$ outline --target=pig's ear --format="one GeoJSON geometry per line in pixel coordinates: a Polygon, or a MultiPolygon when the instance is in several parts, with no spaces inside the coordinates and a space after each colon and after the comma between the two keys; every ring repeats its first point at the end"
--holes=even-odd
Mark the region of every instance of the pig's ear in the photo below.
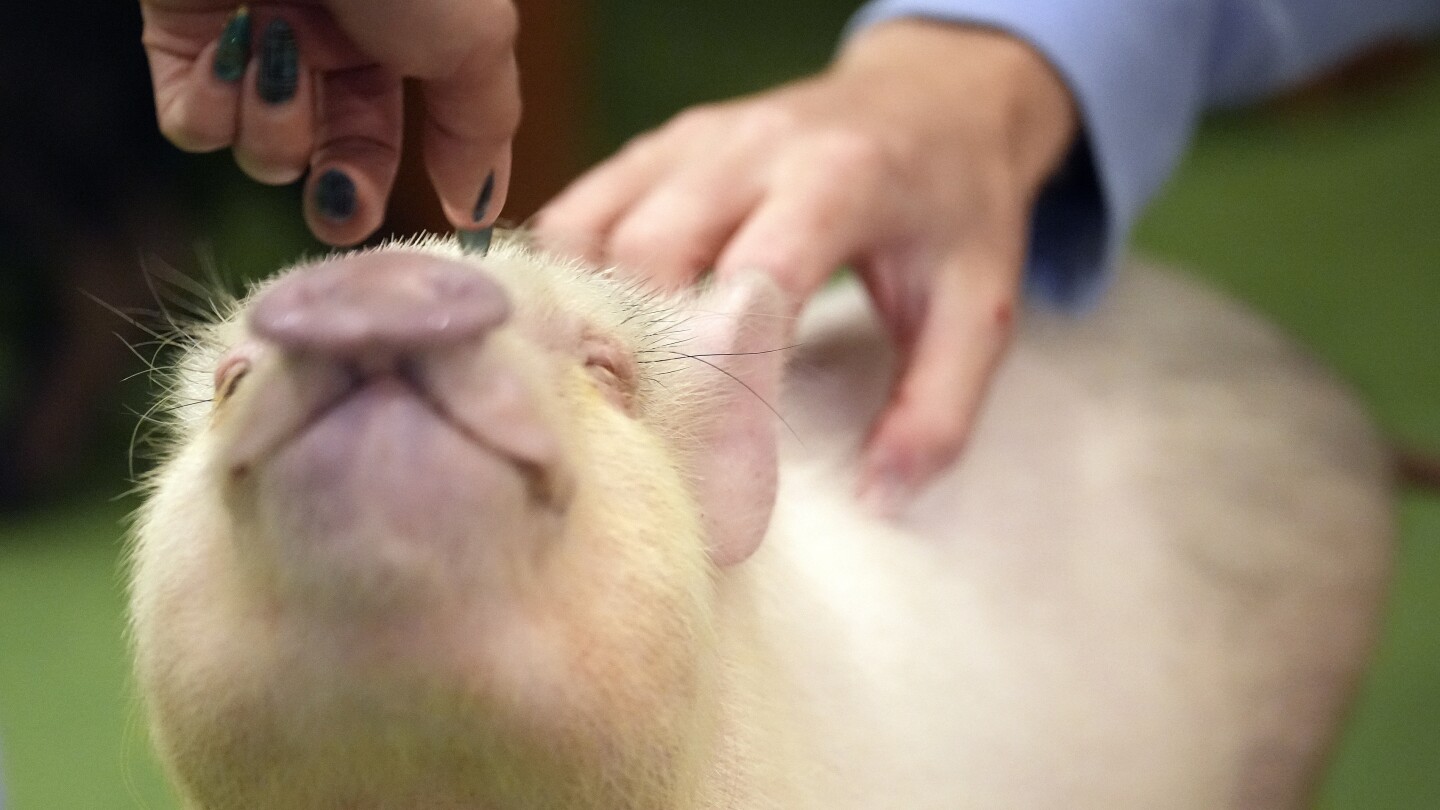
{"type": "Polygon", "coordinates": [[[769,277],[755,271],[716,281],[697,301],[692,340],[686,348],[704,362],[691,368],[703,390],[702,427],[691,470],[708,535],[711,560],[721,568],[744,561],[757,549],[767,529],[776,497],[778,467],[777,434],[780,378],[787,347],[795,329],[794,307],[769,277]]]}

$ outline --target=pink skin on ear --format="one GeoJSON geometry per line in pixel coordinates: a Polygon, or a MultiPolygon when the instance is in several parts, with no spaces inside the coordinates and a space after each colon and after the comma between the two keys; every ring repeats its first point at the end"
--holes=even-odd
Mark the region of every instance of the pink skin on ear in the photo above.
{"type": "Polygon", "coordinates": [[[782,367],[795,326],[794,309],[769,277],[756,271],[718,281],[699,298],[694,325],[696,338],[689,348],[716,368],[698,367],[695,372],[707,388],[702,444],[691,472],[708,534],[711,560],[721,568],[745,561],[758,547],[766,534],[776,495],[778,466],[776,429],[780,419],[772,409],[777,405],[782,367]]]}

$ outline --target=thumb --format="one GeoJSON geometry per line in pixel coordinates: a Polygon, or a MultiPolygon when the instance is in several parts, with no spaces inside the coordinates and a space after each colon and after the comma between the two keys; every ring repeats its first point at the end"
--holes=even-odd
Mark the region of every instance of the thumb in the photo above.
{"type": "Polygon", "coordinates": [[[493,224],[505,202],[510,174],[511,143],[519,123],[521,109],[517,66],[511,51],[497,60],[488,52],[476,52],[452,78],[427,81],[422,85],[426,114],[423,142],[428,173],[449,221],[458,228],[471,229],[493,224]]]}
{"type": "Polygon", "coordinates": [[[1013,327],[1019,261],[996,253],[981,255],[960,253],[947,258],[938,272],[918,331],[910,346],[900,346],[901,368],[888,402],[873,425],[863,453],[858,496],[876,514],[893,516],[927,483],[956,460],[969,437],[994,372],[1009,342],[1013,327]]]}

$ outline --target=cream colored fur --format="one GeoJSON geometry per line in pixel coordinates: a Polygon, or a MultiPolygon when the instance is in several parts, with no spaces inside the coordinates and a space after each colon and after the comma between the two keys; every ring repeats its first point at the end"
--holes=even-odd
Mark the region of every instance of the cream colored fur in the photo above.
{"type": "MultiPolygon", "coordinates": [[[[642,364],[628,412],[603,395],[575,349],[595,334],[652,360],[686,349],[694,302],[648,298],[626,284],[504,244],[481,264],[510,292],[516,314],[485,350],[522,369],[537,407],[563,438],[573,494],[564,513],[515,526],[527,543],[423,559],[393,578],[397,609],[368,612],[323,588],[296,587],[283,569],[313,566],[294,538],[274,538],[282,563],[256,563],[252,528],[227,505],[223,447],[278,367],[261,362],[227,404],[177,408],[171,457],[158,473],[137,527],[131,593],[137,667],[158,751],[195,810],[440,810],[954,810],[958,808],[1256,808],[1304,806],[1367,657],[1388,562],[1389,506],[1384,455],[1362,413],[1326,374],[1254,318],[1173,276],[1139,267],[1124,274],[1109,302],[1091,318],[1029,317],[966,459],[895,524],[865,516],[850,499],[855,450],[890,375],[886,346],[855,288],[836,289],[810,312],[790,372],[780,496],[770,535],[753,559],[722,571],[711,567],[686,468],[706,449],[700,425],[717,395],[715,374],[692,360],[642,364]]],[[[245,335],[236,317],[203,331],[177,373],[176,404],[210,398],[208,370],[245,335]]],[[[371,580],[342,566],[328,571],[357,587],[371,580]]],[[[420,249],[452,257],[456,249],[438,241],[420,249]]]]}

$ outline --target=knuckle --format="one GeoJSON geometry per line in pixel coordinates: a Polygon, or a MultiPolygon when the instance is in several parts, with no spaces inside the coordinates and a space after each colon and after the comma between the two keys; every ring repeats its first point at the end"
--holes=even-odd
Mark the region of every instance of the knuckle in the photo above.
{"type": "Polygon", "coordinates": [[[610,255],[615,261],[632,269],[672,277],[688,277],[710,265],[713,260],[699,231],[679,225],[659,225],[633,217],[613,233],[610,246],[610,255]]]}
{"type": "Polygon", "coordinates": [[[702,139],[717,128],[717,121],[720,117],[720,107],[712,104],[704,104],[685,109],[673,116],[661,127],[645,136],[653,142],[661,138],[675,138],[682,142],[702,139]]]}
{"type": "Polygon", "coordinates": [[[747,104],[738,116],[731,129],[732,135],[737,141],[748,143],[769,143],[794,132],[800,127],[799,115],[787,106],[775,103],[760,103],[747,104]]]}
{"type": "Polygon", "coordinates": [[[665,139],[670,136],[670,132],[665,129],[642,133],[630,138],[612,158],[601,165],[602,169],[618,165],[647,162],[652,156],[661,152],[665,139]]]}
{"type": "Polygon", "coordinates": [[[889,153],[879,139],[866,133],[848,129],[832,129],[816,135],[807,146],[807,150],[819,164],[824,166],[836,176],[852,180],[858,177],[873,177],[881,174],[890,163],[889,153]]]}
{"type": "Polygon", "coordinates": [[[609,240],[607,253],[614,261],[636,269],[644,269],[652,267],[666,250],[667,235],[651,218],[630,216],[613,231],[609,240]]]}

